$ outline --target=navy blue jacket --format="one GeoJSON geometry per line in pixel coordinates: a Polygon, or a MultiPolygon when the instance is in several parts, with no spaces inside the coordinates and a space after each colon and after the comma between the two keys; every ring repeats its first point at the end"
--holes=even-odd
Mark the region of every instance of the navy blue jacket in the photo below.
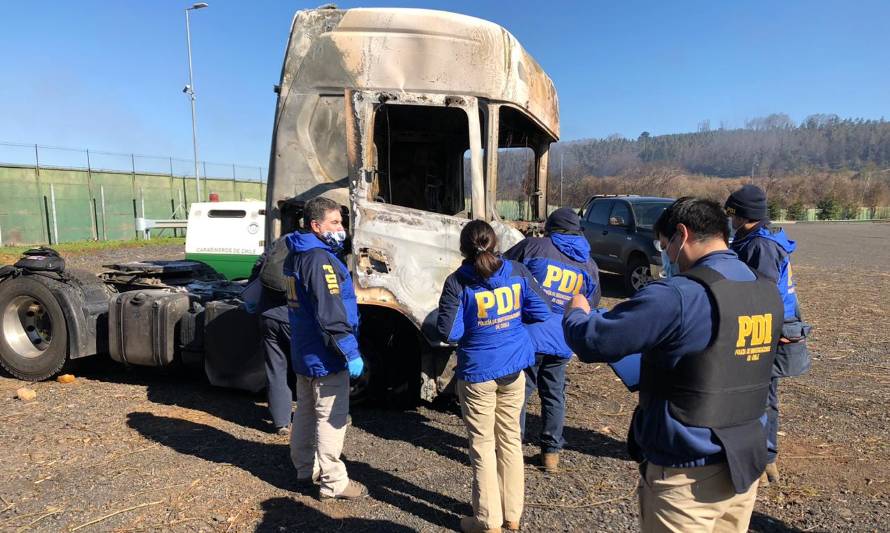
{"type": "MultiPolygon", "coordinates": [[[[564,317],[564,330],[567,341],[581,360],[587,362],[614,362],[629,354],[641,352],[661,352],[665,368],[673,368],[683,356],[704,350],[712,341],[712,306],[705,288],[699,283],[683,277],[674,277],[646,285],[631,298],[603,314],[586,314],[577,308],[564,317]]],[[[632,422],[632,435],[645,458],[656,465],[681,468],[711,464],[725,460],[722,445],[709,428],[686,426],[671,415],[666,400],[655,398],[647,409],[638,409],[632,422]]],[[[695,266],[708,266],[732,281],[750,281],[755,279],[754,274],[731,250],[712,253],[700,259],[695,266]]]]}
{"type": "Polygon", "coordinates": [[[782,229],[772,230],[768,227],[768,223],[761,223],[748,233],[741,236],[736,236],[730,248],[737,253],[740,259],[751,268],[758,271],[766,277],[775,281],[783,301],[785,322],[800,321],[800,314],[795,282],[790,261],[790,256],[796,249],[796,241],[789,240],[782,229]]]}
{"type": "Polygon", "coordinates": [[[285,263],[284,271],[287,277],[287,302],[292,335],[291,350],[294,371],[298,374],[310,377],[320,377],[347,369],[347,361],[361,357],[357,340],[359,317],[355,293],[350,274],[343,262],[332,252],[331,248],[312,233],[294,233],[287,236],[287,243],[290,253],[285,263]]]}
{"type": "Polygon", "coordinates": [[[566,305],[575,294],[584,294],[593,309],[598,306],[601,294],[597,265],[590,256],[590,247],[585,237],[578,235],[553,233],[546,237],[529,237],[518,243],[504,254],[506,258],[523,263],[542,287],[544,294],[548,297],[552,313],[546,321],[527,325],[537,353],[565,358],[571,358],[572,351],[565,342],[562,327],[562,319],[566,305]]]}
{"type": "Polygon", "coordinates": [[[446,279],[438,306],[437,330],[441,338],[458,345],[457,355],[458,361],[456,374],[459,379],[472,383],[492,380],[515,373],[534,364],[535,353],[524,323],[545,321],[550,315],[550,310],[536,281],[521,263],[504,260],[499,270],[489,278],[483,279],[477,274],[471,263],[465,263],[446,279]]]}

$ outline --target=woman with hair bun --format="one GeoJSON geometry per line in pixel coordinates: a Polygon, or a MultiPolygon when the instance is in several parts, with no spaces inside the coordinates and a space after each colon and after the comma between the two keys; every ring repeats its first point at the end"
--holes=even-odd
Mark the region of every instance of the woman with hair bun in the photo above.
{"type": "Polygon", "coordinates": [[[461,267],[447,278],[439,301],[437,327],[440,337],[457,345],[457,390],[469,439],[469,450],[473,471],[472,516],[461,519],[461,531],[496,533],[503,529],[518,530],[523,509],[524,493],[524,469],[520,430],[520,415],[525,395],[524,369],[535,363],[533,343],[522,323],[540,322],[550,317],[550,309],[539,286],[525,266],[517,262],[505,260],[496,255],[497,238],[491,226],[482,220],[473,220],[463,228],[460,238],[460,250],[465,259],[461,267]]]}

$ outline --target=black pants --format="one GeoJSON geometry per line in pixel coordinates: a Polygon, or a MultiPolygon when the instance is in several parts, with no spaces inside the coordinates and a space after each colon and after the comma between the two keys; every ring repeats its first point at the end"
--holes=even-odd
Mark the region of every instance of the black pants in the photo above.
{"type": "Polygon", "coordinates": [[[293,394],[290,355],[291,332],[289,322],[283,322],[272,318],[262,317],[265,366],[268,382],[268,403],[273,422],[276,428],[286,427],[290,425],[291,421],[293,394]]]}

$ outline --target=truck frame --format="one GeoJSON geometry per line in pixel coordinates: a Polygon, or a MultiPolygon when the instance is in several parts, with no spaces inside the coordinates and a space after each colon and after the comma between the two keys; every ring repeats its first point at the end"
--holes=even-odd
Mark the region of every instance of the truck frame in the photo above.
{"type": "MultiPolygon", "coordinates": [[[[453,348],[439,343],[433,333],[437,303],[444,280],[462,261],[457,245],[462,226],[471,219],[487,219],[497,231],[502,251],[521,240],[523,231],[546,218],[548,152],[559,135],[558,101],[553,82],[510,33],[496,24],[467,16],[431,10],[319,8],[295,14],[278,86],[266,203],[265,246],[288,232],[300,231],[303,204],[321,194],[345,207],[351,238],[347,262],[353,276],[362,319],[360,341],[368,370],[354,386],[354,393],[387,399],[430,400],[450,388],[455,362],[453,348]],[[530,151],[535,156],[525,183],[533,220],[515,224],[502,219],[497,210],[499,153],[516,147],[530,151]]],[[[214,353],[207,346],[213,335],[206,313],[237,295],[238,284],[225,281],[200,263],[184,261],[116,265],[97,277],[82,272],[54,274],[17,271],[0,282],[0,364],[22,379],[43,379],[58,371],[65,360],[108,351],[113,359],[132,364],[156,365],[159,360],[202,363],[212,384],[254,389],[258,379],[238,380],[238,373],[255,374],[255,355],[214,353]],[[189,308],[164,320],[176,320],[170,347],[134,348],[146,353],[130,358],[108,340],[108,331],[128,322],[148,327],[158,317],[137,309],[145,300],[161,308],[156,291],[185,294],[189,308]],[[52,356],[56,357],[37,371],[24,371],[15,365],[52,356]],[[143,297],[128,307],[120,302],[131,291],[143,291],[143,297]],[[51,320],[36,323],[37,311],[51,320]],[[49,340],[40,334],[51,322],[49,340]],[[37,292],[32,282],[49,288],[37,292]]],[[[141,342],[159,346],[160,333],[141,342]]],[[[170,324],[155,326],[159,332],[170,324]]]]}

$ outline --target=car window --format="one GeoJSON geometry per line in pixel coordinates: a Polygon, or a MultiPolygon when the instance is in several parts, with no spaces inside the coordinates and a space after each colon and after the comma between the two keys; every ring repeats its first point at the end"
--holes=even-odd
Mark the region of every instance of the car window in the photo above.
{"type": "Polygon", "coordinates": [[[655,202],[644,202],[634,203],[633,208],[636,219],[636,225],[651,228],[665,209],[671,205],[672,201],[659,201],[655,202]]]}
{"type": "Polygon", "coordinates": [[[613,207],[609,216],[608,223],[611,226],[628,226],[631,222],[631,216],[629,206],[624,202],[614,202],[613,207]]]}
{"type": "Polygon", "coordinates": [[[606,225],[611,202],[607,200],[595,200],[591,205],[587,212],[586,220],[591,223],[606,225]]]}

